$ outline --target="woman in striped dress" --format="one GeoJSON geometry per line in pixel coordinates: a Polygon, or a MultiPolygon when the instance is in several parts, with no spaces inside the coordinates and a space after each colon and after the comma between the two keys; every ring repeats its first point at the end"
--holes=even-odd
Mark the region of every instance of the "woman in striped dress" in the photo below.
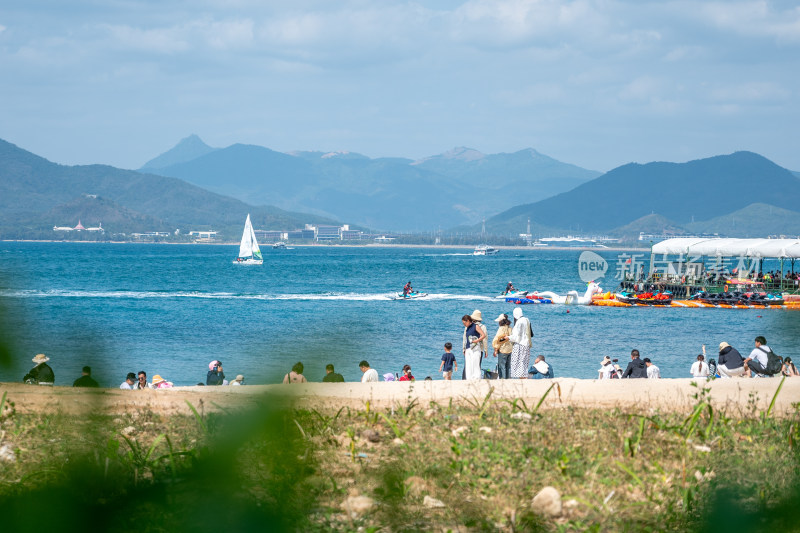
{"type": "Polygon", "coordinates": [[[521,307],[516,307],[513,312],[514,322],[514,326],[511,334],[509,338],[513,344],[510,367],[510,373],[509,378],[514,379],[518,378],[525,379],[528,375],[528,369],[530,361],[530,351],[532,344],[532,338],[533,334],[530,322],[523,314],[521,307]]]}

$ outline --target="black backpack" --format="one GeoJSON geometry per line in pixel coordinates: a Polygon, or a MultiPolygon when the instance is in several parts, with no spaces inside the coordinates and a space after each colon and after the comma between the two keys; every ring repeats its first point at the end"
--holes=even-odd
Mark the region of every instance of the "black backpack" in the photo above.
{"type": "Polygon", "coordinates": [[[767,351],[760,347],[759,348],[760,350],[767,354],[767,363],[765,367],[764,374],[770,376],[775,375],[781,373],[783,365],[783,359],[771,350],[767,351]]]}

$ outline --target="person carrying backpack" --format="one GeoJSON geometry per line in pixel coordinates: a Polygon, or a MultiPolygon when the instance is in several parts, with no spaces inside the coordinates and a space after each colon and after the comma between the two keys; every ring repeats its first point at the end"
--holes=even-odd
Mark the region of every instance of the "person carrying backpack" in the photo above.
{"type": "Polygon", "coordinates": [[[755,338],[755,347],[744,361],[746,375],[749,375],[752,370],[754,377],[765,377],[774,375],[781,372],[783,364],[782,359],[770,349],[764,336],[759,336],[755,338]]]}

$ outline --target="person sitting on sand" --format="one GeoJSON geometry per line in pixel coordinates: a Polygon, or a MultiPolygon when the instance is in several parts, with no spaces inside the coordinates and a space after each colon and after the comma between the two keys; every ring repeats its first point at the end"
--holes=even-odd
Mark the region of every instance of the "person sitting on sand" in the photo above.
{"type": "Polygon", "coordinates": [[[306,383],[307,381],[303,374],[304,367],[301,362],[297,362],[292,368],[292,370],[284,376],[283,382],[284,384],[301,383],[306,383]]]}
{"type": "Polygon", "coordinates": [[[244,376],[240,374],[240,375],[235,376],[237,377],[232,381],[231,381],[229,385],[232,386],[240,386],[244,384],[244,376]]]}
{"type": "Polygon", "coordinates": [[[717,370],[722,378],[741,377],[745,374],[744,364],[744,360],[739,351],[732,347],[726,342],[719,343],[719,352],[717,370]]]}
{"type": "Polygon", "coordinates": [[[122,382],[119,388],[123,390],[133,390],[135,386],[136,378],[136,374],[131,372],[128,373],[124,382],[122,382]]]}
{"type": "Polygon", "coordinates": [[[206,385],[212,386],[223,385],[225,382],[225,377],[222,365],[222,362],[218,360],[214,360],[209,363],[209,370],[207,376],[206,385]]]}
{"type": "Polygon", "coordinates": [[[99,386],[98,382],[91,377],[91,366],[84,366],[82,369],[82,375],[77,379],[73,382],[73,387],[83,387],[98,388],[99,386]]]}
{"type": "Polygon", "coordinates": [[[601,362],[601,366],[598,372],[598,379],[611,379],[612,374],[616,372],[610,356],[605,356],[601,362]]]}
{"type": "Polygon", "coordinates": [[[539,354],[535,359],[533,365],[529,369],[529,374],[532,379],[551,379],[555,376],[551,365],[545,361],[545,355],[539,354]]]}
{"type": "Polygon", "coordinates": [[[398,381],[414,381],[415,379],[413,375],[411,373],[411,369],[410,365],[405,364],[402,370],[403,371],[403,375],[399,377],[398,381]]]}
{"type": "Polygon", "coordinates": [[[791,377],[796,377],[800,376],[800,373],[793,363],[791,357],[786,357],[783,364],[782,373],[784,376],[791,377]]]}
{"type": "Polygon", "coordinates": [[[325,382],[336,382],[336,383],[345,381],[342,375],[334,371],[334,364],[326,364],[326,374],[322,381],[325,382]]]}
{"type": "Polygon", "coordinates": [[[624,378],[647,378],[646,364],[640,359],[640,352],[635,348],[631,353],[631,360],[628,364],[626,369],[621,377],[624,378]]]}
{"type": "Polygon", "coordinates": [[[661,377],[660,371],[659,367],[652,363],[652,361],[648,358],[644,358],[644,362],[647,368],[647,379],[660,379],[661,377]]]}
{"type": "Polygon", "coordinates": [[[151,388],[156,389],[166,389],[174,387],[173,383],[166,380],[157,374],[153,376],[152,381],[151,388]]]}
{"type": "Polygon", "coordinates": [[[744,360],[745,376],[750,378],[750,372],[752,371],[754,375],[753,377],[766,377],[766,368],[768,361],[768,354],[771,350],[767,344],[765,337],[761,336],[755,337],[755,347],[751,352],[749,356],[744,360]]]}
{"type": "Polygon", "coordinates": [[[151,387],[147,381],[147,375],[145,371],[138,371],[137,383],[135,387],[138,390],[150,389],[151,387]]]}
{"type": "Polygon", "coordinates": [[[704,361],[704,356],[701,354],[699,354],[695,363],[693,363],[691,367],[690,372],[695,378],[707,378],[709,375],[709,366],[704,361]]]}
{"type": "Polygon", "coordinates": [[[359,364],[359,367],[363,374],[361,381],[362,383],[373,382],[379,382],[378,374],[376,370],[371,368],[369,364],[366,360],[362,360],[359,364]]]}
{"type": "Polygon", "coordinates": [[[44,354],[37,354],[32,360],[36,365],[23,378],[23,382],[30,384],[47,385],[52,386],[54,383],[54,373],[51,367],[45,363],[50,359],[44,354]]]}

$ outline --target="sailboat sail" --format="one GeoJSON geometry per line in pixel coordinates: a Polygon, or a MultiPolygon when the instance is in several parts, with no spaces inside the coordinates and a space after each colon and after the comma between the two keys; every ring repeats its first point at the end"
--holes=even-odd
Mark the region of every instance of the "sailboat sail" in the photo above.
{"type": "Polygon", "coordinates": [[[262,264],[263,260],[255,235],[250,218],[249,213],[248,215],[245,224],[239,251],[239,255],[237,259],[234,263],[241,264],[262,264]]]}
{"type": "Polygon", "coordinates": [[[255,240],[249,214],[248,213],[240,245],[239,257],[244,258],[251,257],[253,254],[253,248],[252,244],[255,240]]]}
{"type": "MultiPolygon", "coordinates": [[[[262,259],[262,257],[259,246],[256,239],[253,227],[250,224],[250,234],[252,246],[252,254],[254,258],[258,259],[262,259]]],[[[249,221],[249,214],[248,216],[248,223],[249,221]]]]}

